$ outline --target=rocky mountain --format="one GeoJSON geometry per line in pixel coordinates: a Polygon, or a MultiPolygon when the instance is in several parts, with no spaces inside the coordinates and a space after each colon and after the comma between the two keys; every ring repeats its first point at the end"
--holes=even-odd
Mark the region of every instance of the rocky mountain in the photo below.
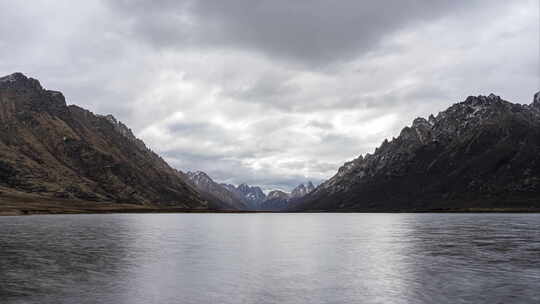
{"type": "MultiPolygon", "coordinates": [[[[273,211],[284,210],[289,207],[291,202],[302,197],[313,190],[315,186],[309,181],[307,185],[301,184],[294,189],[291,194],[278,190],[274,190],[265,195],[261,188],[257,186],[251,186],[244,183],[236,187],[236,186],[228,184],[220,184],[221,189],[226,189],[234,199],[244,204],[235,206],[240,209],[244,206],[247,206],[247,210],[258,210],[273,211]]],[[[229,205],[232,202],[227,201],[229,205]]]]}
{"type": "Polygon", "coordinates": [[[273,211],[286,210],[289,206],[289,202],[291,198],[290,194],[279,190],[274,190],[269,192],[265,200],[261,204],[259,210],[273,211]]]}
{"type": "Polygon", "coordinates": [[[258,210],[261,204],[266,198],[266,196],[260,187],[256,186],[251,186],[244,183],[240,184],[239,186],[235,186],[231,184],[222,183],[221,186],[229,191],[235,197],[240,199],[245,206],[247,206],[247,210],[258,210]]]}
{"type": "Polygon", "coordinates": [[[244,183],[235,188],[239,192],[244,196],[248,203],[249,208],[254,209],[259,209],[260,205],[266,198],[266,196],[260,187],[256,186],[250,186],[244,183]]]}
{"type": "Polygon", "coordinates": [[[215,182],[205,173],[201,171],[197,171],[195,172],[187,172],[186,176],[189,183],[191,183],[201,194],[204,198],[210,202],[212,202],[220,209],[245,210],[249,209],[247,200],[234,186],[230,185],[224,186],[215,182]],[[232,186],[233,190],[232,190],[227,186],[232,186]]]}
{"type": "Polygon", "coordinates": [[[315,189],[312,183],[308,182],[307,186],[303,184],[299,185],[292,190],[290,194],[279,190],[274,190],[269,193],[264,201],[261,203],[260,208],[262,210],[279,211],[289,209],[293,205],[299,200],[311,192],[315,189]]]}
{"type": "Polygon", "coordinates": [[[374,152],[345,163],[332,178],[322,184],[295,206],[296,210],[360,210],[365,211],[416,210],[483,209],[506,208],[523,209],[540,208],[540,94],[536,93],[532,105],[521,105],[508,102],[495,95],[470,97],[435,116],[431,115],[428,119],[416,118],[410,127],[405,127],[397,138],[386,140],[374,152]]]}
{"type": "Polygon", "coordinates": [[[310,180],[306,186],[303,184],[301,184],[292,190],[291,195],[290,193],[291,198],[300,198],[306,195],[314,190],[314,187],[310,180]]]}
{"type": "Polygon", "coordinates": [[[231,184],[221,183],[220,185],[236,196],[240,197],[244,200],[246,200],[243,193],[238,190],[237,187],[231,184]]]}
{"type": "Polygon", "coordinates": [[[30,194],[39,198],[60,200],[65,199],[83,201],[125,203],[141,205],[195,209],[208,209],[207,202],[190,186],[183,181],[182,173],[170,167],[163,159],[146,147],[144,143],[135,137],[130,129],[112,116],[101,116],[74,105],[68,106],[62,93],[43,89],[39,81],[25,76],[21,72],[0,78],[0,200],[11,192],[30,194]]]}

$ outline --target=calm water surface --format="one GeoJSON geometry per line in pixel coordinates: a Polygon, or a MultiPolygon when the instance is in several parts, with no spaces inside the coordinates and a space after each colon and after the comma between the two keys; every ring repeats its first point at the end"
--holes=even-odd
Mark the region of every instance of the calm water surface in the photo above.
{"type": "Polygon", "coordinates": [[[0,217],[0,303],[306,303],[540,303],[540,214],[500,214],[145,214],[125,215],[66,215],[15,217],[0,217]]]}

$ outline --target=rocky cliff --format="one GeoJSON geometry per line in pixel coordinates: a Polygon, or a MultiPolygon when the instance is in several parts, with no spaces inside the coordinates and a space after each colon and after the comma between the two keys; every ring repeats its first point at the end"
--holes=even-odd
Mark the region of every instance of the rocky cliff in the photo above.
{"type": "Polygon", "coordinates": [[[0,79],[0,190],[4,194],[11,191],[33,194],[40,197],[54,199],[68,199],[98,202],[110,202],[195,209],[207,208],[207,204],[194,189],[183,181],[182,174],[169,166],[163,159],[146,147],[144,143],[135,137],[129,128],[111,116],[101,116],[74,105],[66,105],[65,98],[60,92],[43,89],[38,80],[28,78],[19,72],[0,79]]]}
{"type": "Polygon", "coordinates": [[[302,199],[305,196],[311,192],[315,189],[310,180],[307,185],[301,184],[296,187],[289,193],[284,192],[280,190],[273,190],[266,196],[265,200],[261,203],[259,208],[260,210],[275,211],[281,211],[289,209],[302,199]]]}
{"type": "Polygon", "coordinates": [[[200,193],[203,197],[218,209],[241,210],[249,210],[249,203],[245,197],[235,189],[232,192],[230,188],[217,183],[204,172],[200,171],[186,173],[187,179],[200,193]]]}
{"type": "Polygon", "coordinates": [[[257,210],[259,209],[261,204],[266,198],[266,196],[260,187],[256,186],[251,186],[244,183],[236,187],[236,191],[243,195],[247,202],[249,208],[253,210],[257,210]]]}
{"type": "Polygon", "coordinates": [[[533,104],[527,105],[514,104],[492,94],[488,96],[471,96],[435,116],[415,119],[410,127],[405,127],[397,138],[386,140],[371,154],[364,155],[344,164],[333,177],[319,186],[296,205],[295,210],[354,210],[377,211],[402,210],[408,211],[423,210],[518,208],[540,208],[540,94],[536,93],[533,104]]]}

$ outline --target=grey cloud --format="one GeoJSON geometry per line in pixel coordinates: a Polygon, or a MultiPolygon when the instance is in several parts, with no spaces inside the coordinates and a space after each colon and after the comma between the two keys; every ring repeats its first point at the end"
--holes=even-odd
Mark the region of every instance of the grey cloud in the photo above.
{"type": "Polygon", "coordinates": [[[151,44],[165,47],[216,46],[249,48],[272,57],[280,57],[303,63],[323,65],[330,62],[343,62],[376,47],[379,41],[389,34],[402,28],[472,8],[481,4],[492,6],[492,2],[475,0],[466,2],[446,0],[397,0],[375,1],[342,0],[338,3],[322,0],[292,2],[287,0],[246,1],[241,0],[219,1],[206,0],[196,1],[116,1],[110,0],[109,4],[123,13],[132,20],[134,34],[146,40],[151,44]]]}
{"type": "Polygon", "coordinates": [[[286,75],[278,75],[269,73],[265,73],[259,78],[255,79],[252,83],[241,88],[233,88],[227,95],[250,102],[270,104],[283,107],[287,107],[294,104],[295,95],[301,92],[301,88],[296,85],[292,84],[286,75]]]}
{"type": "Polygon", "coordinates": [[[295,161],[291,161],[282,163],[281,166],[285,167],[289,169],[297,170],[300,172],[303,170],[307,170],[315,172],[325,172],[332,171],[337,169],[337,165],[335,163],[321,162],[316,159],[307,159],[309,160],[295,161]]]}
{"type": "Polygon", "coordinates": [[[351,107],[354,103],[362,105],[362,107],[372,109],[387,110],[405,105],[412,106],[423,103],[430,102],[437,100],[443,101],[447,104],[450,99],[449,93],[439,86],[429,83],[422,83],[421,85],[397,89],[378,95],[374,95],[360,96],[349,102],[344,102],[342,106],[347,107],[351,107]]]}
{"type": "Polygon", "coordinates": [[[330,130],[334,128],[333,124],[329,122],[315,120],[311,120],[305,125],[308,127],[313,127],[325,130],[330,130]]]}
{"type": "Polygon", "coordinates": [[[198,135],[204,135],[215,134],[222,135],[222,132],[218,132],[217,128],[208,123],[200,122],[191,123],[181,122],[174,122],[167,125],[167,128],[169,132],[176,134],[180,136],[187,133],[194,133],[198,135]]]}
{"type": "Polygon", "coordinates": [[[297,121],[294,117],[286,116],[279,117],[262,117],[250,125],[249,128],[259,134],[264,134],[264,137],[268,139],[272,138],[274,140],[279,140],[282,138],[275,138],[272,134],[282,130],[283,129],[295,124],[297,121]]]}

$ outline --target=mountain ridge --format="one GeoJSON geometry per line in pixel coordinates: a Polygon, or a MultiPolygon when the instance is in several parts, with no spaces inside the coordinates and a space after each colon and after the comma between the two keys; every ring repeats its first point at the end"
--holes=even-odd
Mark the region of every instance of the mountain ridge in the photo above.
{"type": "Polygon", "coordinates": [[[422,210],[466,208],[527,207],[539,207],[540,189],[540,96],[537,92],[531,105],[512,104],[493,94],[486,96],[469,96],[465,101],[452,105],[448,109],[428,118],[416,118],[411,125],[403,128],[398,137],[390,141],[386,140],[371,154],[364,155],[344,164],[334,176],[320,185],[292,209],[299,210],[422,210]]]}
{"type": "Polygon", "coordinates": [[[217,209],[240,210],[249,210],[248,202],[246,198],[215,182],[209,175],[202,171],[190,171],[186,173],[186,180],[190,183],[209,201],[214,203],[217,209]]]}
{"type": "Polygon", "coordinates": [[[207,209],[207,204],[194,189],[185,183],[180,172],[172,168],[159,156],[148,148],[141,140],[136,138],[128,127],[111,116],[97,115],[76,105],[67,105],[64,97],[61,92],[44,89],[38,80],[27,77],[20,72],[0,78],[0,150],[3,156],[0,160],[0,186],[5,191],[20,191],[51,199],[64,199],[100,202],[125,203],[148,206],[194,209],[207,209]]]}
{"type": "Polygon", "coordinates": [[[286,210],[290,208],[298,201],[310,193],[315,189],[311,181],[308,181],[307,186],[302,183],[297,186],[289,193],[279,190],[274,190],[269,192],[266,199],[262,202],[261,206],[261,210],[276,211],[281,211],[286,210]]]}

